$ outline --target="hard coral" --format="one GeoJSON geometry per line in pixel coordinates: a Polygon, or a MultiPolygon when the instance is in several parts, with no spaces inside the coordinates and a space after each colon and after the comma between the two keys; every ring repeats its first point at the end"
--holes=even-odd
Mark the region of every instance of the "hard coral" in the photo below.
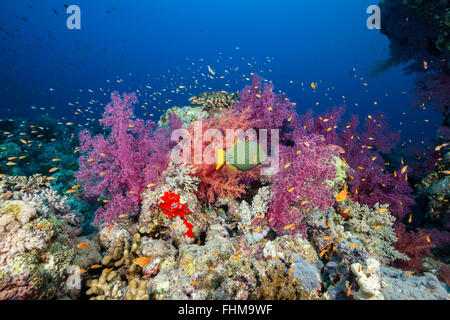
{"type": "Polygon", "coordinates": [[[302,281],[295,277],[291,271],[287,271],[284,265],[280,263],[272,266],[268,271],[268,275],[260,279],[262,285],[256,289],[256,299],[263,300],[305,300],[318,299],[317,295],[308,292],[302,288],[302,281]]]}
{"type": "MultiPolygon", "coordinates": [[[[112,224],[120,215],[132,215],[138,213],[141,192],[151,183],[157,183],[163,170],[168,166],[170,146],[169,128],[156,128],[155,123],[151,121],[146,122],[139,119],[134,119],[132,105],[138,101],[134,94],[120,96],[116,91],[111,95],[112,101],[106,108],[102,123],[105,129],[110,129],[110,134],[105,138],[102,134],[92,137],[88,131],[80,132],[81,150],[85,154],[80,157],[80,170],[76,175],[77,179],[83,182],[85,196],[94,200],[98,198],[104,199],[107,205],[97,210],[95,222],[96,226],[102,223],[112,224]]],[[[169,126],[173,129],[177,129],[181,124],[173,114],[169,126]]]]}
{"type": "Polygon", "coordinates": [[[347,211],[345,219],[342,215],[337,215],[337,223],[345,227],[346,231],[350,231],[357,239],[361,241],[365,248],[370,254],[374,255],[383,263],[388,263],[396,259],[407,260],[409,259],[399,252],[394,248],[393,243],[398,240],[395,233],[393,226],[395,219],[390,213],[387,205],[383,205],[375,204],[373,210],[366,205],[361,205],[357,202],[347,200],[338,206],[343,210],[347,211]]]}
{"type": "Polygon", "coordinates": [[[193,96],[188,100],[194,105],[204,107],[208,109],[212,109],[231,108],[237,100],[237,95],[233,93],[229,93],[225,91],[218,92],[207,92],[203,93],[198,96],[193,96]]]}

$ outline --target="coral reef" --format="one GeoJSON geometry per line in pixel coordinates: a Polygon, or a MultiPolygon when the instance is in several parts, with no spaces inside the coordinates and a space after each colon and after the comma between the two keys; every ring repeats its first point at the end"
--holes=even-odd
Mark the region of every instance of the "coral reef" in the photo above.
{"type": "Polygon", "coordinates": [[[70,212],[64,197],[59,196],[56,191],[52,190],[42,176],[37,175],[30,178],[20,177],[2,177],[0,183],[4,192],[6,188],[11,191],[2,194],[8,194],[8,200],[0,199],[0,296],[4,299],[47,299],[68,295],[76,297],[80,295],[81,285],[70,292],[72,288],[68,279],[78,269],[74,263],[78,255],[74,248],[79,231],[80,219],[75,213],[70,212]]]}
{"type": "MultiPolygon", "coordinates": [[[[189,99],[194,106],[168,109],[157,124],[135,118],[132,107],[137,102],[136,95],[113,93],[101,120],[103,128],[96,128],[95,134],[85,130],[79,134],[81,146],[70,152],[80,154],[79,168],[45,168],[51,176],[35,175],[28,177],[6,174],[0,176],[0,299],[76,299],[81,297],[93,300],[211,299],[228,300],[263,299],[356,299],[360,300],[423,299],[448,299],[446,289],[439,279],[448,284],[448,262],[438,258],[448,244],[448,165],[450,157],[445,142],[435,150],[439,153],[436,167],[417,185],[421,198],[419,204],[429,211],[424,219],[431,227],[422,229],[412,218],[411,209],[414,204],[408,179],[408,166],[391,154],[399,136],[389,131],[382,113],[368,116],[362,129],[356,116],[338,130],[346,108],[339,107],[315,117],[311,111],[299,118],[294,105],[284,95],[274,93],[274,85],[253,74],[252,85],[244,88],[239,95],[222,92],[207,93],[189,99]],[[269,138],[278,139],[279,148],[272,144],[266,154],[279,162],[279,168],[267,168],[264,163],[246,171],[204,160],[208,156],[217,161],[214,142],[196,134],[213,128],[225,138],[228,129],[279,129],[279,135],[270,131],[269,138]],[[170,156],[176,143],[169,137],[178,128],[194,137],[191,146],[181,151],[181,164],[170,156]],[[90,225],[89,213],[95,212],[97,232],[89,233],[81,225],[90,225]],[[73,174],[76,170],[79,185],[74,185],[73,174]]],[[[1,140],[1,160],[16,157],[29,142],[1,140]]],[[[61,152],[58,164],[68,154],[61,152]]],[[[420,217],[418,204],[413,215],[420,217]]]]}

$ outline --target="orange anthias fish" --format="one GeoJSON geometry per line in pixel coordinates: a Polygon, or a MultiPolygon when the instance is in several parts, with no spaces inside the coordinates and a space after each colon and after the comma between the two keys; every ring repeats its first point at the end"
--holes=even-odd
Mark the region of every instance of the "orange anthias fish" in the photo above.
{"type": "Polygon", "coordinates": [[[78,244],[77,247],[77,248],[84,249],[89,249],[87,248],[91,249],[91,248],[90,244],[89,244],[85,242],[82,242],[78,244]]]}
{"type": "Polygon", "coordinates": [[[449,143],[447,143],[437,146],[434,150],[438,152],[439,151],[443,148],[449,145],[449,143]]]}
{"type": "Polygon", "coordinates": [[[319,253],[319,257],[321,257],[329,250],[327,249],[323,250],[323,251],[319,253]]]}
{"type": "Polygon", "coordinates": [[[401,169],[401,174],[404,174],[406,171],[408,167],[407,165],[405,166],[401,169]]]}
{"type": "Polygon", "coordinates": [[[340,192],[336,198],[336,200],[337,202],[341,202],[345,200],[347,197],[348,193],[347,189],[347,185],[345,183],[344,188],[341,192],[340,192]]]}
{"type": "Polygon", "coordinates": [[[142,268],[143,268],[151,263],[152,259],[153,258],[147,257],[141,257],[134,259],[134,261],[133,262],[142,268]]]}
{"type": "Polygon", "coordinates": [[[384,213],[389,211],[389,209],[385,208],[380,208],[378,211],[378,213],[384,213]]]}

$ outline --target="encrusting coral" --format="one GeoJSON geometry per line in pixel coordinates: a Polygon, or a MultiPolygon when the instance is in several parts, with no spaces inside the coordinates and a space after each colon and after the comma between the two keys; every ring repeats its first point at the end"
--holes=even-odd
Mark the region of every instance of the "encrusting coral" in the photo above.
{"type": "Polygon", "coordinates": [[[302,285],[302,281],[293,276],[293,268],[287,271],[285,266],[279,263],[277,263],[270,267],[268,271],[268,275],[260,279],[261,284],[256,291],[255,298],[263,300],[317,300],[318,296],[314,295],[303,290],[302,285]]]}
{"type": "Polygon", "coordinates": [[[0,199],[0,288],[2,288],[0,296],[6,299],[50,299],[58,296],[71,295],[77,297],[80,293],[81,287],[76,288],[75,292],[71,291],[70,284],[66,281],[76,270],[73,266],[78,254],[74,249],[79,228],[79,219],[74,212],[70,212],[64,198],[60,196],[45,182],[41,176],[34,176],[29,178],[21,177],[14,178],[2,177],[0,181],[3,189],[11,190],[7,200],[0,199]],[[27,286],[19,285],[26,280],[27,286]]]}

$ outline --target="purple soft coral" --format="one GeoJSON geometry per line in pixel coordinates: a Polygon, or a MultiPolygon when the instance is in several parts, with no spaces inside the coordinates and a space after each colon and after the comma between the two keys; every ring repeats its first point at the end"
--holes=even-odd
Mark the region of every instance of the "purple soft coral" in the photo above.
{"type": "MultiPolygon", "coordinates": [[[[97,210],[94,224],[98,225],[102,223],[111,224],[122,215],[133,215],[138,213],[141,193],[149,183],[157,183],[163,170],[167,167],[169,159],[169,130],[165,128],[156,128],[155,122],[135,119],[131,105],[137,102],[135,94],[121,95],[115,92],[111,95],[112,101],[106,108],[102,121],[103,126],[112,130],[106,139],[102,134],[92,137],[88,131],[80,132],[81,151],[86,154],[80,157],[80,170],[76,175],[77,179],[83,182],[85,197],[92,199],[103,199],[107,206],[97,210]]],[[[176,129],[180,123],[173,118],[169,125],[176,129]]]]}
{"type": "Polygon", "coordinates": [[[329,144],[335,144],[344,148],[346,152],[343,156],[351,168],[349,186],[349,191],[354,199],[360,203],[372,206],[377,203],[390,205],[391,212],[399,219],[403,219],[408,213],[414,202],[411,196],[412,190],[407,180],[407,172],[390,173],[386,172],[382,154],[389,154],[399,140],[398,134],[389,131],[383,114],[379,113],[373,116],[367,116],[363,131],[358,131],[359,121],[358,116],[353,116],[341,132],[337,133],[338,123],[344,112],[345,107],[341,107],[313,119],[311,112],[301,119],[300,127],[308,134],[321,134],[325,136],[325,142],[329,144]]]}
{"type": "Polygon", "coordinates": [[[268,214],[269,225],[279,233],[289,230],[306,236],[306,227],[302,221],[304,215],[314,208],[321,210],[325,210],[334,204],[333,194],[327,181],[335,178],[335,168],[332,162],[335,151],[331,148],[323,144],[323,137],[318,135],[304,136],[298,135],[294,147],[280,146],[281,170],[273,179],[272,197],[268,214]]]}
{"type": "Polygon", "coordinates": [[[258,123],[255,127],[255,129],[265,129],[269,130],[274,129],[281,129],[280,137],[289,139],[293,136],[291,135],[286,136],[289,130],[285,130],[290,123],[296,120],[297,114],[295,111],[295,104],[290,102],[284,95],[276,94],[273,91],[274,87],[272,83],[262,83],[263,79],[254,74],[251,86],[247,86],[240,92],[240,101],[235,104],[233,108],[238,111],[243,112],[248,110],[251,119],[259,119],[258,123]]]}

